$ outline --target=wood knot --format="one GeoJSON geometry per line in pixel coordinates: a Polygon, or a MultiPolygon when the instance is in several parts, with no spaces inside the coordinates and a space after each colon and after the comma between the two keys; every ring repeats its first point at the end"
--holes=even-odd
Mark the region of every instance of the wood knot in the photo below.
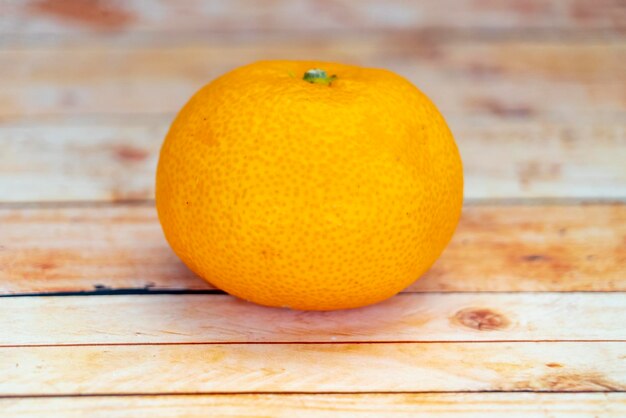
{"type": "Polygon", "coordinates": [[[507,328],[511,322],[506,317],[501,314],[485,308],[467,308],[456,312],[452,320],[453,322],[466,327],[482,331],[498,330],[507,328]]]}
{"type": "Polygon", "coordinates": [[[559,363],[551,362],[552,363],[547,363],[546,366],[550,368],[559,368],[563,367],[563,365],[559,363]]]}
{"type": "Polygon", "coordinates": [[[70,22],[80,24],[97,29],[121,30],[137,19],[135,16],[126,10],[119,8],[115,3],[124,3],[99,0],[41,0],[31,4],[30,8],[33,13],[45,16],[50,16],[70,22]]]}
{"type": "Polygon", "coordinates": [[[533,263],[534,262],[548,261],[549,257],[543,255],[537,254],[530,254],[522,257],[523,262],[524,261],[533,263]]]}
{"type": "Polygon", "coordinates": [[[56,264],[51,261],[44,261],[42,262],[37,264],[37,268],[38,267],[42,270],[48,270],[52,269],[56,267],[56,264]]]}
{"type": "Polygon", "coordinates": [[[119,145],[121,146],[116,146],[113,150],[116,158],[122,161],[134,162],[143,161],[149,157],[148,151],[143,149],[125,145],[119,145]]]}

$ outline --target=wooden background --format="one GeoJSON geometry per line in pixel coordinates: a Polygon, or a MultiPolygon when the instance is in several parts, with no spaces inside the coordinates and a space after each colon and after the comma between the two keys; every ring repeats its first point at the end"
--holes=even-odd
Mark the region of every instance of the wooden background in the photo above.
{"type": "Polygon", "coordinates": [[[294,1],[0,0],[0,411],[7,416],[220,416],[405,416],[626,416],[626,1],[618,0],[294,1]],[[154,173],[159,147],[174,114],[194,91],[221,73],[254,60],[275,58],[330,60],[391,69],[411,79],[439,105],[457,139],[465,165],[466,201],[462,221],[452,243],[430,272],[402,294],[379,305],[351,311],[316,313],[263,308],[233,299],[194,276],[172,254],[162,236],[153,206],[154,173]]]}

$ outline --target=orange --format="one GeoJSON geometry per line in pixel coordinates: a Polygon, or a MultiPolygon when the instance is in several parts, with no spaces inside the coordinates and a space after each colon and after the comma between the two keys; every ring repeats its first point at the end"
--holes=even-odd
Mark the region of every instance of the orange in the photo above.
{"type": "Polygon", "coordinates": [[[173,250],[195,273],[232,295],[264,305],[311,310],[329,310],[358,307],[382,301],[406,288],[433,264],[451,238],[461,212],[463,188],[462,163],[452,135],[439,111],[423,93],[405,79],[389,71],[325,62],[285,61],[264,61],[238,68],[216,79],[198,91],[177,115],[162,146],[156,177],[156,205],[164,233],[173,250]]]}

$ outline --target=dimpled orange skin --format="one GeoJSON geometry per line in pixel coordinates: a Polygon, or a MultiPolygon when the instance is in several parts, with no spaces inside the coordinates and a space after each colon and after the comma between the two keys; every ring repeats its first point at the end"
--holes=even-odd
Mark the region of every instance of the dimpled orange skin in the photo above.
{"type": "Polygon", "coordinates": [[[428,98],[408,81],[392,72],[327,62],[265,61],[241,67],[220,77],[197,92],[178,114],[162,146],[157,172],[156,201],[159,218],[166,237],[176,254],[198,275],[232,295],[264,305],[309,310],[330,310],[359,307],[385,300],[407,287],[432,265],[449,241],[460,218],[463,194],[462,164],[454,139],[442,116],[428,98]],[[313,84],[302,79],[305,72],[316,67],[336,76],[331,84],[313,84]]]}

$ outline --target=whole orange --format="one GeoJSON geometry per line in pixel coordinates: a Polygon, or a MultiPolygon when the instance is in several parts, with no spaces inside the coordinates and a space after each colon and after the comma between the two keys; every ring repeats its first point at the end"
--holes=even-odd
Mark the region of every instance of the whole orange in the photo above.
{"type": "Polygon", "coordinates": [[[162,146],[156,178],[156,204],[164,233],[173,250],[195,273],[232,295],[264,305],[313,310],[327,310],[358,307],[387,299],[412,283],[431,266],[447,245],[459,220],[463,195],[462,163],[452,135],[440,113],[428,98],[407,80],[389,71],[326,62],[264,61],[242,67],[223,75],[198,91],[177,115],[162,146]]]}

